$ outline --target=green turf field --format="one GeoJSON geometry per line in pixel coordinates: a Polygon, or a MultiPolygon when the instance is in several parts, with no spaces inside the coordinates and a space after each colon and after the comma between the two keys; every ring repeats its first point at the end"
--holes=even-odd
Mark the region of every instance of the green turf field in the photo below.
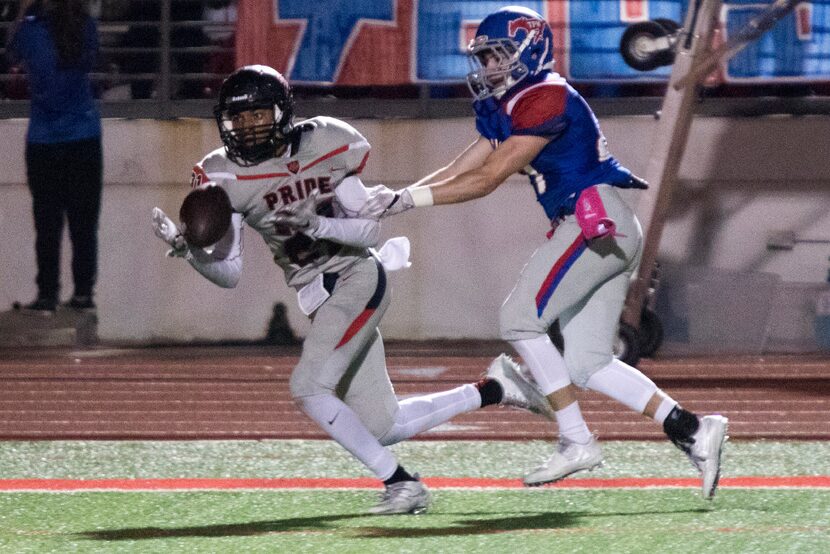
{"type": "MultiPolygon", "coordinates": [[[[702,500],[697,489],[574,490],[546,489],[476,490],[436,489],[431,512],[420,516],[368,517],[363,511],[374,502],[376,490],[284,490],[212,492],[80,492],[70,493],[0,492],[0,552],[384,552],[622,552],[728,552],[830,552],[830,489],[722,489],[713,503],[702,500]]],[[[0,442],[0,478],[100,479],[117,478],[363,477],[368,475],[345,453],[328,441],[103,442],[0,442]]],[[[404,465],[427,476],[515,478],[539,460],[551,445],[540,442],[412,442],[394,447],[404,465]]],[[[830,444],[805,442],[734,442],[727,445],[723,477],[830,475],[830,444]]],[[[693,477],[693,472],[683,456],[666,443],[606,442],[606,467],[588,475],[593,478],[640,477],[693,477]]]]}

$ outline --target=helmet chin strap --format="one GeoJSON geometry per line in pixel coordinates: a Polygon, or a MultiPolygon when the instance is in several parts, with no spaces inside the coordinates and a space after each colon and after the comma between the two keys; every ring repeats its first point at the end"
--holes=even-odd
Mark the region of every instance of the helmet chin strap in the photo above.
{"type": "Polygon", "coordinates": [[[279,158],[285,158],[289,157],[289,144],[282,142],[276,145],[274,157],[279,158]]]}

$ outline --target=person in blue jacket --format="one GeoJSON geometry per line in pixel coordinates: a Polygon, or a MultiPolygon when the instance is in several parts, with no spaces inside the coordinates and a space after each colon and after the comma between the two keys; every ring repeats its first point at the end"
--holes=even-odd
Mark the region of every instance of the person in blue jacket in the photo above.
{"type": "Polygon", "coordinates": [[[38,298],[23,307],[23,311],[45,315],[53,315],[59,302],[60,282],[60,248],[64,218],[68,221],[72,249],[73,295],[66,305],[75,310],[90,310],[95,308],[93,297],[97,271],[97,236],[102,187],[102,157],[100,113],[94,99],[89,74],[93,68],[98,51],[98,35],[96,23],[89,15],[84,0],[22,0],[7,46],[10,61],[22,65],[27,74],[31,97],[31,108],[25,152],[28,185],[32,194],[36,241],[38,298]]]}

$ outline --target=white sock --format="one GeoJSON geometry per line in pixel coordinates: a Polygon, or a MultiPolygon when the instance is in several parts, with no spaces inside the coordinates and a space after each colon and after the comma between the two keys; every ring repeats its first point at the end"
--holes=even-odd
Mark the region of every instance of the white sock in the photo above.
{"type": "Polygon", "coordinates": [[[560,436],[568,439],[579,444],[586,444],[592,439],[592,435],[589,430],[584,420],[577,402],[573,403],[561,410],[555,412],[556,419],[558,424],[560,436]]]}
{"type": "Polygon", "coordinates": [[[678,404],[676,401],[671,398],[666,396],[662,401],[657,410],[655,411],[654,420],[658,423],[662,425],[670,413],[678,404]]]}
{"type": "Polygon", "coordinates": [[[385,480],[392,476],[398,465],[396,458],[388,449],[384,448],[376,438],[371,434],[353,410],[335,396],[326,394],[321,394],[295,399],[301,410],[319,425],[323,430],[361,462],[381,480],[385,480]]]}
{"type": "Polygon", "coordinates": [[[637,369],[630,366],[619,360],[615,359],[606,366],[591,375],[586,384],[587,389],[599,392],[623,404],[638,413],[643,413],[649,401],[658,389],[655,383],[637,369]]]}
{"type": "Polygon", "coordinates": [[[448,421],[456,415],[474,410],[481,407],[481,396],[477,388],[470,383],[447,391],[407,398],[399,402],[400,409],[396,415],[394,425],[380,440],[381,444],[388,445],[399,442],[448,421]]]}
{"type": "Polygon", "coordinates": [[[530,370],[542,393],[546,396],[571,384],[570,376],[562,356],[552,343],[547,335],[543,335],[536,338],[511,341],[510,342],[530,370]]]}

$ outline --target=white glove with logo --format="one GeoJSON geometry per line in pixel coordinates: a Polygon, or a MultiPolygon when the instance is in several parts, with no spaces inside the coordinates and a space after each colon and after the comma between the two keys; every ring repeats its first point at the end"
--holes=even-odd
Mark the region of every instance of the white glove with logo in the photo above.
{"type": "Polygon", "coordinates": [[[158,207],[154,207],[152,211],[152,222],[155,235],[161,239],[172,248],[167,253],[167,257],[186,257],[189,251],[188,246],[182,234],[174,222],[158,207]]]}
{"type": "Polygon", "coordinates": [[[357,217],[367,219],[379,219],[400,213],[415,207],[410,190],[406,188],[400,191],[395,191],[383,185],[379,185],[368,189],[369,193],[369,197],[364,206],[359,212],[357,217]]]}

